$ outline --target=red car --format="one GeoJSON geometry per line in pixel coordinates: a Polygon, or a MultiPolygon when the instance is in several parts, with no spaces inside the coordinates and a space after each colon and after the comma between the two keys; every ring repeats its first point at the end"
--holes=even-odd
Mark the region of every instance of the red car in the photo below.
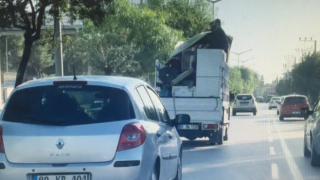
{"type": "Polygon", "coordinates": [[[301,95],[289,95],[291,96],[286,96],[281,105],[279,116],[279,120],[281,121],[285,118],[297,117],[306,118],[305,115],[300,112],[300,109],[303,108],[310,108],[310,106],[308,102],[306,97],[301,95]]]}

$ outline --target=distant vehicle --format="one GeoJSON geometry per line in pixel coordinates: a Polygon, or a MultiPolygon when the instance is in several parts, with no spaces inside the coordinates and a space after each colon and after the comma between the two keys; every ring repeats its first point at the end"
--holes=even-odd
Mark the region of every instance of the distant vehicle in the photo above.
{"type": "Polygon", "coordinates": [[[178,115],[171,121],[165,108],[155,91],[146,83],[140,80],[132,78],[100,76],[79,76],[76,81],[71,77],[60,77],[31,81],[23,84],[16,88],[4,108],[0,122],[0,180],[20,180],[24,179],[41,180],[88,180],[92,179],[143,180],[173,179],[182,180],[182,142],[175,128],[179,123],[189,123],[190,119],[189,115],[178,115]],[[97,98],[104,99],[103,107],[95,118],[89,115],[86,110],[93,104],[101,106],[100,102],[94,103],[97,98]],[[83,109],[78,108],[79,104],[83,109]]]}
{"type": "Polygon", "coordinates": [[[281,121],[285,119],[283,118],[298,117],[305,118],[305,115],[300,113],[301,108],[310,108],[310,106],[308,102],[306,97],[301,95],[291,95],[285,97],[280,109],[279,116],[279,120],[281,121]]]}
{"type": "Polygon", "coordinates": [[[285,96],[283,96],[279,99],[281,100],[277,103],[277,114],[278,116],[280,111],[281,105],[283,102],[285,98],[285,96]]]}
{"type": "Polygon", "coordinates": [[[272,97],[269,103],[269,110],[274,109],[272,108],[277,108],[277,106],[280,101],[280,97],[272,97]]]}
{"type": "Polygon", "coordinates": [[[252,112],[254,116],[255,115],[257,114],[257,107],[255,99],[253,95],[249,94],[239,94],[241,95],[237,95],[234,101],[232,109],[232,115],[235,116],[236,116],[237,113],[250,112],[252,112]]]}
{"type": "Polygon", "coordinates": [[[273,96],[274,98],[274,95],[273,95],[269,95],[265,98],[265,102],[268,103],[269,103],[273,96]]]}
{"type": "Polygon", "coordinates": [[[256,99],[257,102],[262,103],[264,102],[264,98],[262,96],[258,96],[256,99]]]}
{"type": "Polygon", "coordinates": [[[314,166],[320,166],[320,140],[318,136],[320,133],[319,122],[320,124],[320,101],[318,100],[313,109],[313,110],[308,109],[310,108],[305,108],[301,109],[301,113],[305,115],[306,115],[307,118],[304,129],[304,156],[307,157],[311,157],[311,165],[314,166]]]}

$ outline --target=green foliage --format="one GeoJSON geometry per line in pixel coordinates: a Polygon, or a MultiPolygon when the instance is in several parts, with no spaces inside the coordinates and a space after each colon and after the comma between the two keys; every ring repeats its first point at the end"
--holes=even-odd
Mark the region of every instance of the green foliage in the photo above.
{"type": "Polygon", "coordinates": [[[190,38],[201,32],[205,29],[209,28],[209,24],[214,18],[214,11],[210,3],[205,0],[187,1],[189,0],[148,0],[148,5],[151,9],[155,9],[165,17],[165,24],[170,27],[174,29],[182,31],[185,38],[190,38]]]}
{"type": "Polygon", "coordinates": [[[288,95],[293,93],[292,89],[292,85],[291,80],[281,79],[278,83],[275,89],[276,89],[276,93],[279,95],[283,96],[284,95],[288,95]]]}
{"type": "Polygon", "coordinates": [[[319,92],[320,86],[320,53],[315,53],[306,57],[305,57],[304,61],[299,64],[295,66],[291,73],[292,73],[292,90],[296,93],[305,95],[309,97],[313,102],[317,100],[320,94],[319,92]]]}
{"type": "Polygon", "coordinates": [[[231,83],[230,87],[230,91],[236,93],[236,94],[243,93],[253,93],[254,90],[258,87],[260,82],[259,79],[258,74],[254,71],[248,68],[244,67],[239,67],[241,68],[235,67],[230,69],[230,79],[231,83]]]}

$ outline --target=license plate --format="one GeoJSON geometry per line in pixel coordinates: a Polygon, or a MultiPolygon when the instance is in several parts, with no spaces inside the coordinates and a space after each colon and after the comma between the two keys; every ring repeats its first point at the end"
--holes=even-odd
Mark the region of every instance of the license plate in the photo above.
{"type": "Polygon", "coordinates": [[[300,114],[300,112],[292,112],[292,114],[300,114]]]}
{"type": "Polygon", "coordinates": [[[89,178],[87,174],[72,174],[68,175],[37,175],[33,176],[33,179],[31,180],[89,180],[89,178]]]}
{"type": "Polygon", "coordinates": [[[199,125],[180,125],[179,124],[178,129],[191,130],[198,130],[199,129],[199,125]]]}

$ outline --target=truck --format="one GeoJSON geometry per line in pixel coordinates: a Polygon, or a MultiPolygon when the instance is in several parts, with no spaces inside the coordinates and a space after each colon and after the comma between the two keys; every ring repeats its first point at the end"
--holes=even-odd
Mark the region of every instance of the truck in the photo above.
{"type": "MultiPolygon", "coordinates": [[[[229,104],[230,98],[229,87],[230,83],[229,79],[230,73],[229,67],[227,63],[228,59],[228,54],[224,50],[216,49],[208,49],[201,43],[208,33],[201,33],[176,47],[176,48],[167,62],[163,64],[156,62],[155,87],[167,110],[170,118],[174,118],[178,114],[188,114],[190,117],[190,123],[178,124],[176,128],[180,136],[192,140],[205,137],[209,139],[209,143],[221,145],[223,142],[228,140],[228,131],[230,127],[230,108],[229,104]]],[[[232,39],[228,38],[231,46],[232,39]]]]}

